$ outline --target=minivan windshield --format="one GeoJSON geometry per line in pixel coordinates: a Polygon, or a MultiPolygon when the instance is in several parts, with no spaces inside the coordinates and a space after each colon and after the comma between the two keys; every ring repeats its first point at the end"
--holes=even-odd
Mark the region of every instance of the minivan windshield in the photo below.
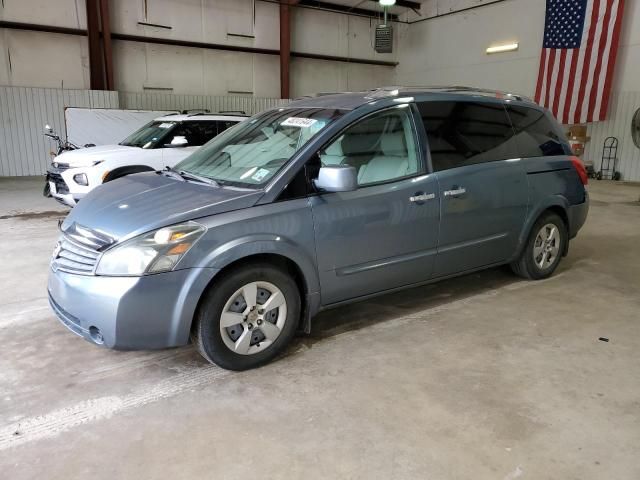
{"type": "Polygon", "coordinates": [[[290,158],[316,134],[332,122],[344,114],[344,110],[309,108],[282,108],[266,112],[236,125],[210,141],[201,148],[174,167],[175,171],[191,173],[214,180],[219,184],[251,188],[265,184],[288,162],[290,158]]]}
{"type": "Polygon", "coordinates": [[[147,149],[153,148],[160,143],[160,142],[176,124],[178,122],[166,121],[152,121],[139,129],[133,133],[121,142],[119,145],[137,147],[147,149]]]}

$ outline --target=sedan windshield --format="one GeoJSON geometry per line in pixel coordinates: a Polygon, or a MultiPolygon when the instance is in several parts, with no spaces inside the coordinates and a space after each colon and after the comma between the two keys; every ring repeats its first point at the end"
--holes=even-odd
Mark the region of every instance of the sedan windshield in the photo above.
{"type": "Polygon", "coordinates": [[[119,145],[137,147],[147,149],[154,148],[168,133],[176,124],[176,122],[166,121],[152,121],[139,129],[122,141],[119,145]]]}
{"type": "Polygon", "coordinates": [[[300,108],[293,109],[281,108],[266,112],[232,127],[206,144],[200,149],[175,166],[175,170],[194,174],[215,180],[218,184],[253,188],[266,183],[287,163],[292,156],[316,134],[330,123],[344,114],[343,110],[300,108]]]}

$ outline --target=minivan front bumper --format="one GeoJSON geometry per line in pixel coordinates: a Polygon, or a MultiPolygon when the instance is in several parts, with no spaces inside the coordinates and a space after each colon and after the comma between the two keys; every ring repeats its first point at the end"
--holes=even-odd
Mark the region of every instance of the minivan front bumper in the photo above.
{"type": "Polygon", "coordinates": [[[51,270],[48,282],[49,302],[55,314],[68,329],[94,343],[116,349],[150,349],[180,346],[188,343],[191,324],[199,300],[206,287],[218,271],[210,268],[193,268],[139,277],[115,277],[80,275],[51,270]]]}

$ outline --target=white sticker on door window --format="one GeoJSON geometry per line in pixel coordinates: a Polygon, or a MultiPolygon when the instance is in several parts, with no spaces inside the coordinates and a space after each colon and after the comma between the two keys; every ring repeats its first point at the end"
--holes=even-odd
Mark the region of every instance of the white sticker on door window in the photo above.
{"type": "Polygon", "coordinates": [[[317,122],[317,120],[308,118],[294,117],[290,117],[283,121],[281,125],[286,126],[290,126],[303,128],[307,128],[311,126],[317,122]]]}

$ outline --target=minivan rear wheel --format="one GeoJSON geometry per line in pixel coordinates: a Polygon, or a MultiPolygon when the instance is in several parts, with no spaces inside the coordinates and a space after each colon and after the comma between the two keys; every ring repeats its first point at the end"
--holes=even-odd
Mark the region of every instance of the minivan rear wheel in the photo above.
{"type": "Polygon", "coordinates": [[[511,264],[512,269],[516,274],[525,278],[534,280],[546,278],[553,274],[563,256],[568,238],[566,225],[560,216],[551,212],[542,215],[536,222],[531,230],[527,243],[518,260],[511,264]]]}
{"type": "Polygon", "coordinates": [[[294,336],[300,315],[300,294],[295,281],[284,271],[270,264],[263,263],[241,267],[224,274],[206,293],[197,312],[194,326],[192,330],[192,341],[201,355],[210,362],[230,370],[244,370],[257,367],[270,361],[286,347],[294,336]]]}

